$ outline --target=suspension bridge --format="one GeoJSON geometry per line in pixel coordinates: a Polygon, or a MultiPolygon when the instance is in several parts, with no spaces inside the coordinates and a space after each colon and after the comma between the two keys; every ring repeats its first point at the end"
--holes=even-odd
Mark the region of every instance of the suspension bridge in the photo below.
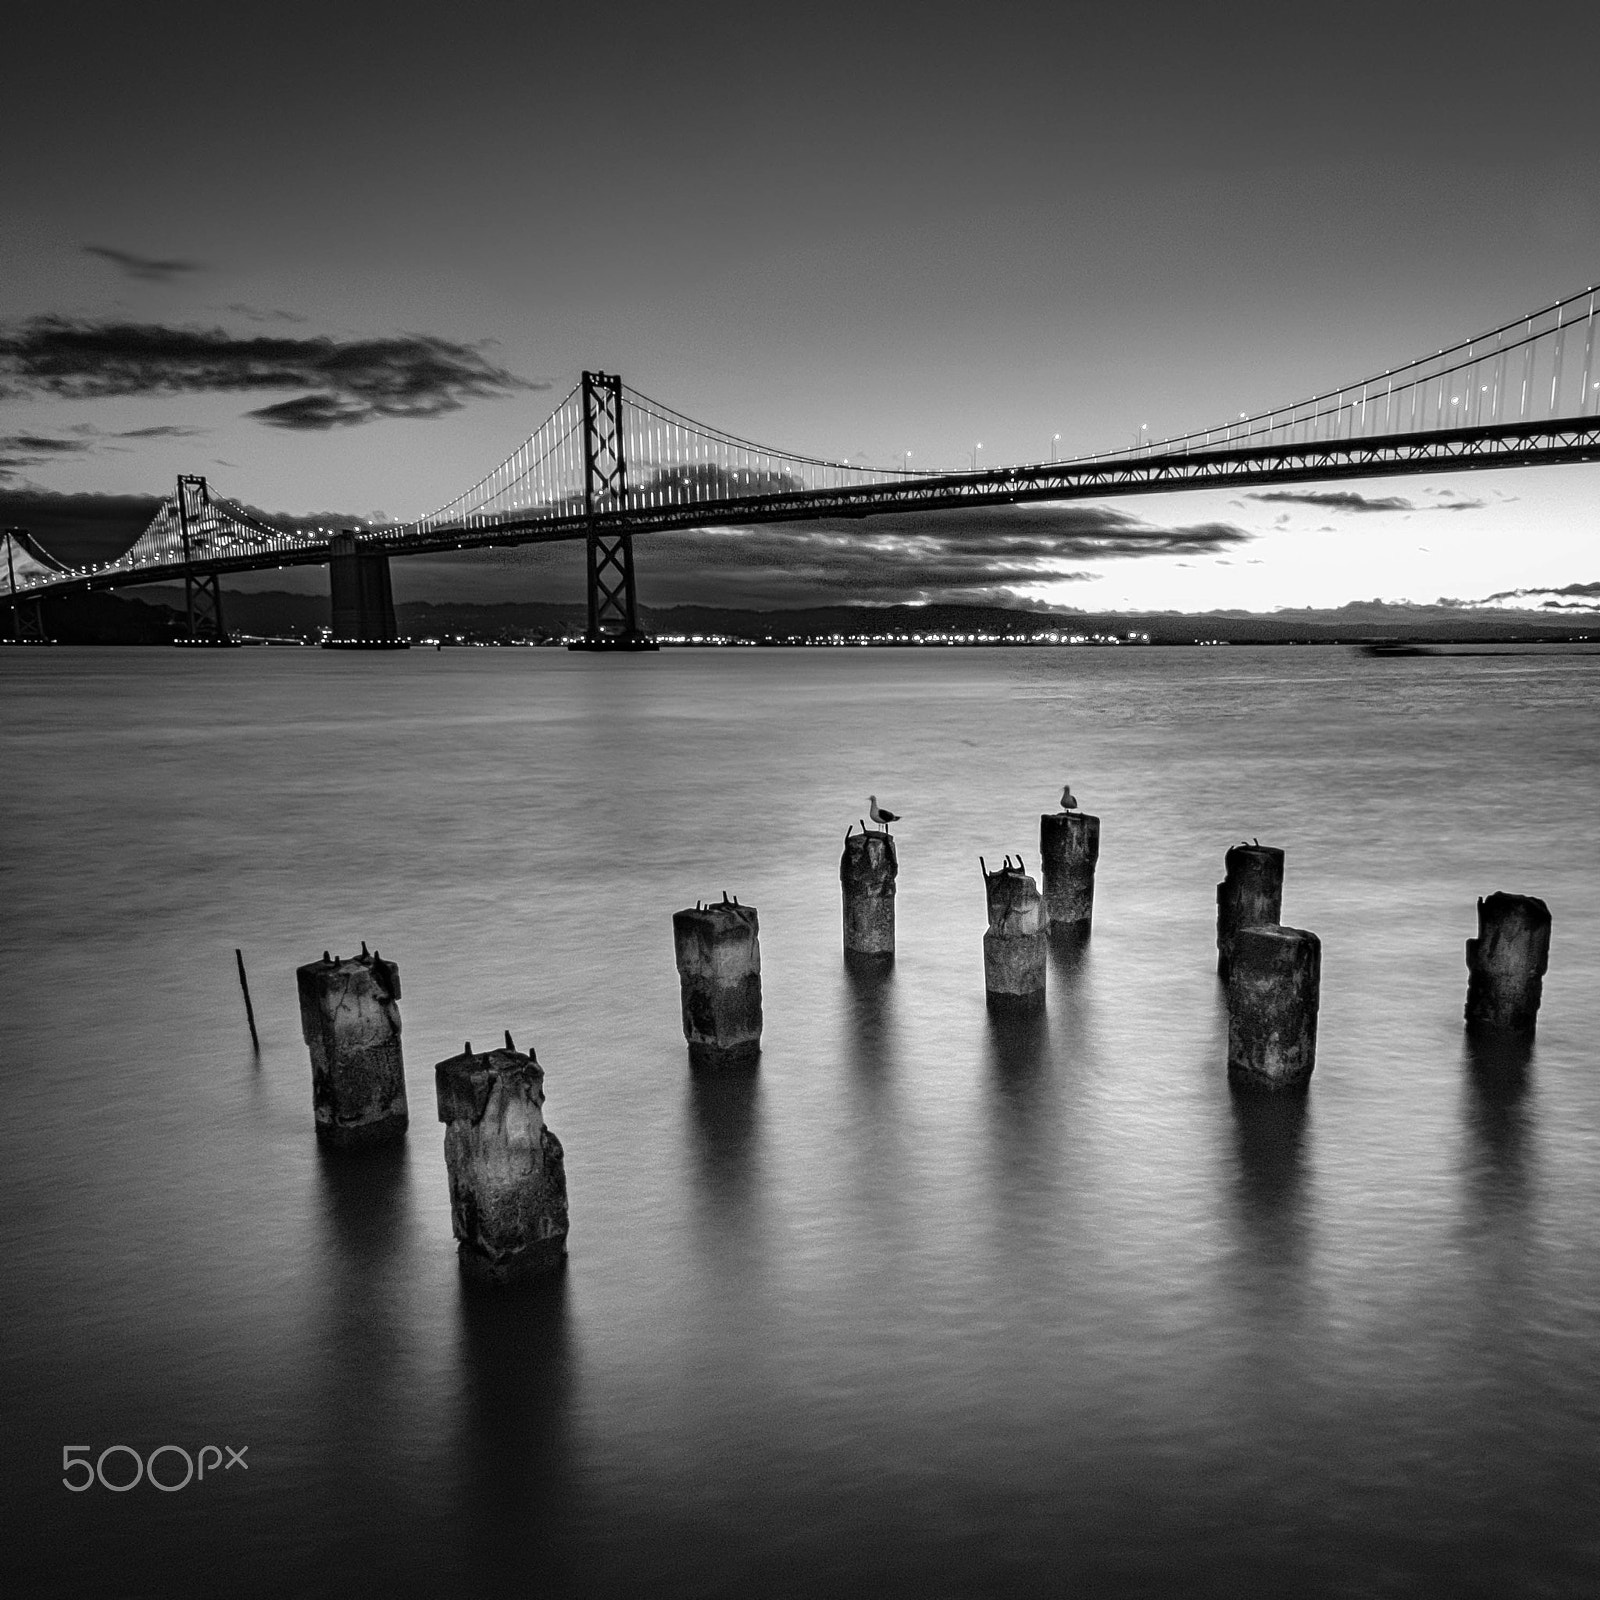
{"type": "Polygon", "coordinates": [[[517,451],[465,492],[417,521],[329,533],[285,529],[212,491],[205,477],[185,475],[131,548],[112,561],[73,569],[58,561],[22,528],[3,535],[14,630],[21,636],[29,602],[61,594],[183,578],[189,642],[227,643],[220,579],[226,574],[289,565],[328,564],[333,600],[333,643],[365,649],[399,645],[388,566],[391,556],[583,539],[587,563],[588,625],[582,649],[653,649],[638,627],[633,538],[661,530],[885,515],[1192,489],[1340,480],[1427,472],[1600,461],[1600,380],[1595,361],[1597,288],[1592,287],[1406,365],[1210,428],[1067,460],[934,473],[868,467],[785,452],[696,421],[601,372],[589,372],[517,451]]]}

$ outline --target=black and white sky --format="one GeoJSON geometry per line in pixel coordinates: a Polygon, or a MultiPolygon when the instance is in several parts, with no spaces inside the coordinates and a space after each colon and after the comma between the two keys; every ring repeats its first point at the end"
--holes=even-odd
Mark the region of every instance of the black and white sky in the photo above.
{"type": "MultiPolygon", "coordinates": [[[[1591,173],[1600,7],[1458,3],[819,6],[416,4],[18,4],[11,11],[0,289],[0,513],[74,555],[110,552],[179,471],[203,473],[235,500],[310,520],[414,516],[450,499],[511,451],[588,366],[604,368],[694,417],[800,453],[933,468],[1080,453],[1222,420],[1398,364],[1592,283],[1600,273],[1600,195],[1591,173]]],[[[844,598],[1034,598],[1092,608],[1332,605],[1356,598],[1537,598],[1594,588],[1600,470],[1575,468],[1416,479],[1286,495],[1178,495],[997,518],[678,535],[639,547],[644,599],[789,605],[844,598]]],[[[395,565],[403,596],[569,599],[580,589],[577,550],[395,565]]]]}

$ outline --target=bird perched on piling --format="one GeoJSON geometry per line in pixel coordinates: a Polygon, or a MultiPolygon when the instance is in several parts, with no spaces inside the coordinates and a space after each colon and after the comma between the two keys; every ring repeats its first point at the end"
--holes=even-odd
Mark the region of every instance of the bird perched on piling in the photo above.
{"type": "Polygon", "coordinates": [[[1070,784],[1063,787],[1060,803],[1062,810],[1070,812],[1078,808],[1078,802],[1071,792],[1070,784]]]}
{"type": "Polygon", "coordinates": [[[874,795],[869,795],[869,815],[872,822],[882,828],[884,835],[888,836],[890,824],[901,819],[901,815],[880,807],[874,795]]]}

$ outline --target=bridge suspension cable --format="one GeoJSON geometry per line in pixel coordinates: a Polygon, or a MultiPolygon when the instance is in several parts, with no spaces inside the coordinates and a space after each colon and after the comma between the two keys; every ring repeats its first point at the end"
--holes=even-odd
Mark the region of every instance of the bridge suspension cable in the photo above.
{"type": "Polygon", "coordinates": [[[1076,458],[1085,461],[1195,453],[1260,446],[1288,446],[1600,416],[1600,371],[1596,370],[1596,302],[1600,287],[1591,287],[1442,350],[1294,403],[1201,430],[1148,440],[1124,449],[1076,458]]]}
{"type": "MultiPolygon", "coordinates": [[[[702,423],[624,384],[622,422],[626,477],[604,511],[637,511],[899,481],[912,475],[900,469],[882,469],[779,450],[702,423]]],[[[390,531],[390,536],[426,535],[443,528],[485,528],[510,520],[521,526],[542,521],[560,522],[585,513],[581,386],[576,386],[540,428],[490,473],[464,493],[418,521],[390,531]]]]}

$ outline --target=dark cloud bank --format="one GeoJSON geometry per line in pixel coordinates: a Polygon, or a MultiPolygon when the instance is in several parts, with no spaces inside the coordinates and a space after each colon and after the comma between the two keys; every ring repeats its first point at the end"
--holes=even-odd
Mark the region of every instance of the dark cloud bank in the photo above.
{"type": "MultiPolygon", "coordinates": [[[[1247,542],[1251,535],[1225,522],[1163,527],[1110,507],[1073,503],[994,507],[786,524],[648,534],[636,540],[636,559],[652,605],[691,603],[779,608],[825,603],[961,602],[1018,605],[1017,589],[1046,581],[1089,581],[1097,574],[1067,563],[1180,554],[1215,554],[1247,542]]],[[[526,546],[494,557],[498,564],[540,573],[563,585],[581,580],[581,564],[559,546],[526,546]]]]}
{"type": "Polygon", "coordinates": [[[488,360],[479,349],[432,336],[411,334],[363,340],[336,340],[330,337],[236,336],[219,329],[183,328],[148,323],[79,320],[44,315],[0,332],[0,396],[80,399],[280,390],[304,391],[247,413],[270,426],[306,431],[323,431],[388,417],[431,418],[459,409],[469,401],[540,388],[488,360]]]}
{"type": "MultiPolygon", "coordinates": [[[[1106,506],[1076,503],[1015,506],[727,529],[700,529],[641,536],[635,548],[651,604],[690,603],[784,608],[821,603],[891,604],[911,601],[1019,604],[1015,589],[1044,581],[1088,581],[1096,574],[1068,563],[1179,554],[1213,555],[1247,542],[1249,534],[1224,522],[1165,527],[1106,506]]],[[[28,528],[68,564],[111,559],[130,546],[161,504],[158,496],[61,495],[25,486],[0,489],[0,521],[28,528]]],[[[396,571],[412,589],[429,573],[451,595],[484,601],[540,595],[566,599],[582,593],[582,544],[571,542],[449,557],[421,557],[397,563],[396,571]]],[[[352,526],[366,520],[342,511],[293,516],[247,507],[261,519],[286,528],[352,526]]]]}

